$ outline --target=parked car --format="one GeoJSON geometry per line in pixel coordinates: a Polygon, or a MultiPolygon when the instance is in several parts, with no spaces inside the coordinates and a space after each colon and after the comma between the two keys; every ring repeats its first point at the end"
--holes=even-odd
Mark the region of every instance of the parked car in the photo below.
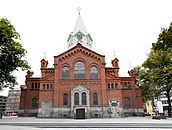
{"type": "Polygon", "coordinates": [[[8,116],[17,116],[17,113],[9,113],[8,116]]]}

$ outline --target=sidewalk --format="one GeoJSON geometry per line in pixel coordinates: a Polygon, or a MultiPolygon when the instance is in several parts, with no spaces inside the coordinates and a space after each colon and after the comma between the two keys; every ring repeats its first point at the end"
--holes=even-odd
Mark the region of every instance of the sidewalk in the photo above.
{"type": "MultiPolygon", "coordinates": [[[[153,119],[150,117],[135,117],[117,118],[107,118],[89,119],[78,120],[74,119],[64,119],[48,118],[44,118],[26,117],[2,117],[4,118],[0,119],[0,123],[8,123],[8,125],[0,125],[0,130],[75,130],[73,129],[78,130],[139,130],[164,130],[165,129],[160,128],[38,128],[30,126],[10,126],[9,123],[36,123],[34,124],[41,123],[67,123],[65,124],[72,123],[108,123],[112,124],[117,123],[129,123],[127,124],[134,123],[150,123],[165,124],[172,124],[172,118],[163,119],[159,120],[153,119]]],[[[170,128],[166,128],[165,130],[172,130],[170,128]]]]}
{"type": "Polygon", "coordinates": [[[27,122],[34,123],[32,122],[37,123],[44,123],[42,122],[51,123],[55,122],[58,123],[81,123],[79,122],[84,123],[99,123],[103,122],[112,123],[144,123],[142,122],[147,123],[168,123],[172,124],[172,118],[163,119],[157,120],[159,119],[152,119],[152,117],[151,116],[147,116],[145,117],[133,117],[117,118],[99,118],[83,119],[72,119],[56,118],[43,118],[27,117],[2,117],[4,118],[0,119],[0,122],[13,122],[11,123],[18,122],[27,122]]]}

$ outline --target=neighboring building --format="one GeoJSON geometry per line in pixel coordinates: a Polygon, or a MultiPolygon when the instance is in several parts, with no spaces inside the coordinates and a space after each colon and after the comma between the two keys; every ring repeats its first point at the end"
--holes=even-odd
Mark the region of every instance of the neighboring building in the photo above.
{"type": "Polygon", "coordinates": [[[116,58],[112,59],[112,67],[105,67],[105,56],[97,53],[92,50],[92,39],[90,35],[86,30],[81,17],[79,13],[76,24],[73,31],[69,36],[68,41],[67,39],[68,50],[54,57],[54,68],[48,68],[48,62],[46,59],[42,59],[40,68],[41,72],[41,77],[32,77],[33,72],[27,70],[26,81],[26,85],[21,87],[20,110],[20,116],[30,116],[37,115],[37,117],[69,118],[75,118],[79,119],[84,118],[97,118],[118,117],[126,115],[130,115],[143,114],[141,90],[135,87],[136,78],[133,70],[128,71],[130,77],[119,77],[119,60],[116,58]]]}
{"type": "MultiPolygon", "coordinates": [[[[168,100],[166,96],[166,92],[165,91],[160,93],[162,94],[158,97],[154,98],[154,102],[155,106],[157,105],[157,101],[161,101],[162,103],[163,110],[165,115],[167,115],[168,111],[169,103],[168,105],[168,100]]],[[[170,100],[172,106],[172,90],[170,93],[170,100]]]]}
{"type": "MultiPolygon", "coordinates": [[[[152,104],[152,101],[147,101],[145,107],[146,105],[146,110],[147,114],[151,115],[153,113],[151,112],[158,111],[158,107],[157,102],[160,101],[162,102],[163,112],[166,116],[168,112],[168,105],[169,107],[168,101],[166,96],[166,92],[165,91],[160,93],[162,94],[158,97],[154,97],[153,102],[152,104]]],[[[172,104],[172,92],[170,92],[170,96],[171,106],[172,104]]]]}
{"type": "Polygon", "coordinates": [[[11,90],[9,90],[9,91],[6,104],[6,108],[5,112],[6,114],[13,113],[18,113],[19,109],[20,99],[21,90],[15,89],[11,90]]]}
{"type": "Polygon", "coordinates": [[[5,112],[6,102],[6,98],[8,97],[4,96],[0,96],[0,114],[4,114],[5,112]]]}
{"type": "MultiPolygon", "coordinates": [[[[162,104],[164,111],[168,111],[168,106],[169,106],[167,97],[166,96],[166,92],[162,92],[160,98],[158,99],[162,101],[162,104]]],[[[172,90],[170,93],[170,98],[171,104],[172,106],[172,90]]]]}

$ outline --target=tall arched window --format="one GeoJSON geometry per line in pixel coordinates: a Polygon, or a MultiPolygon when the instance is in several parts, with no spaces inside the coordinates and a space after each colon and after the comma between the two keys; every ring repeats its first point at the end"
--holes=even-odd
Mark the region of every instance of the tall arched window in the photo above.
{"type": "Polygon", "coordinates": [[[34,89],[34,83],[32,83],[32,89],[34,89]]]}
{"type": "Polygon", "coordinates": [[[112,89],[114,89],[114,83],[111,84],[112,89]]]}
{"type": "Polygon", "coordinates": [[[69,67],[66,66],[62,68],[62,79],[70,79],[70,71],[69,67]]]}
{"type": "Polygon", "coordinates": [[[38,109],[38,99],[37,98],[33,98],[32,101],[32,109],[38,109]]]}
{"type": "Polygon", "coordinates": [[[126,90],[127,86],[127,83],[125,81],[124,83],[124,87],[126,90]]]}
{"type": "Polygon", "coordinates": [[[98,79],[98,71],[96,66],[92,66],[90,69],[90,79],[98,79]]]}
{"type": "Polygon", "coordinates": [[[93,105],[98,105],[98,98],[97,93],[93,93],[93,105]]]}
{"type": "Polygon", "coordinates": [[[85,64],[81,61],[77,61],[74,66],[74,75],[75,79],[85,79],[85,64]]]}
{"type": "Polygon", "coordinates": [[[118,85],[119,84],[115,83],[115,89],[118,89],[118,85]]]}
{"type": "Polygon", "coordinates": [[[68,94],[66,93],[64,93],[63,98],[63,105],[66,106],[68,105],[68,94]]]}
{"type": "Polygon", "coordinates": [[[84,91],[82,94],[82,105],[87,105],[86,94],[84,91]]]}
{"type": "Polygon", "coordinates": [[[131,85],[129,81],[128,84],[128,89],[131,89],[131,85]]]}
{"type": "Polygon", "coordinates": [[[74,105],[79,105],[79,93],[76,92],[74,95],[74,105]]]}
{"type": "Polygon", "coordinates": [[[120,88],[123,89],[123,82],[120,83],[120,88]]]}
{"type": "Polygon", "coordinates": [[[110,83],[108,83],[107,88],[107,90],[110,90],[110,83]]]}
{"type": "Polygon", "coordinates": [[[127,97],[125,97],[124,100],[124,108],[130,108],[130,99],[127,97]]]}

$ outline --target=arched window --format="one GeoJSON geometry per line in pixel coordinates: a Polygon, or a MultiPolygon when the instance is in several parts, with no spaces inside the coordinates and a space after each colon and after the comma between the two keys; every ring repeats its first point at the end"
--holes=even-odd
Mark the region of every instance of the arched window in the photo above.
{"type": "Polygon", "coordinates": [[[111,86],[113,90],[114,88],[114,84],[112,82],[111,86]]]}
{"type": "Polygon", "coordinates": [[[49,90],[49,84],[47,84],[47,90],[49,90]]]}
{"type": "Polygon", "coordinates": [[[85,79],[85,64],[81,61],[77,61],[74,66],[74,75],[75,79],[85,79]]]}
{"type": "Polygon", "coordinates": [[[62,68],[62,79],[70,79],[70,71],[69,67],[66,66],[62,68]]]}
{"type": "Polygon", "coordinates": [[[97,93],[93,93],[93,105],[98,105],[98,98],[97,93]]]}
{"type": "Polygon", "coordinates": [[[124,83],[124,87],[126,90],[127,86],[127,85],[125,81],[124,83]]]}
{"type": "Polygon", "coordinates": [[[38,83],[38,89],[40,89],[40,83],[38,83]]]}
{"type": "Polygon", "coordinates": [[[110,84],[108,82],[107,89],[110,90],[110,84]]]}
{"type": "Polygon", "coordinates": [[[35,83],[35,89],[39,89],[37,87],[37,83],[35,83]]]}
{"type": "Polygon", "coordinates": [[[87,105],[86,94],[84,91],[82,94],[82,105],[87,105]]]}
{"type": "Polygon", "coordinates": [[[66,106],[68,105],[68,94],[66,93],[64,93],[63,98],[63,105],[66,106]]]}
{"type": "Polygon", "coordinates": [[[97,67],[93,66],[90,68],[90,79],[98,79],[98,72],[97,67]]]}
{"type": "Polygon", "coordinates": [[[128,89],[131,89],[131,85],[129,81],[128,84],[128,89]]]}
{"type": "Polygon", "coordinates": [[[74,105],[79,105],[79,93],[76,92],[74,95],[74,105]]]}
{"type": "Polygon", "coordinates": [[[115,83],[115,89],[118,89],[118,85],[119,84],[115,83]]]}
{"type": "Polygon", "coordinates": [[[126,97],[124,99],[124,108],[130,108],[130,99],[126,97]]]}
{"type": "Polygon", "coordinates": [[[34,83],[32,83],[32,89],[34,89],[34,83]]]}
{"type": "Polygon", "coordinates": [[[120,83],[120,88],[123,89],[123,82],[120,83]]]}
{"type": "Polygon", "coordinates": [[[38,99],[37,98],[33,98],[32,101],[32,109],[38,109],[38,99]]]}
{"type": "Polygon", "coordinates": [[[50,84],[50,89],[53,90],[53,84],[50,84]]]}
{"type": "Polygon", "coordinates": [[[46,86],[47,85],[43,84],[43,90],[46,90],[46,86]]]}

